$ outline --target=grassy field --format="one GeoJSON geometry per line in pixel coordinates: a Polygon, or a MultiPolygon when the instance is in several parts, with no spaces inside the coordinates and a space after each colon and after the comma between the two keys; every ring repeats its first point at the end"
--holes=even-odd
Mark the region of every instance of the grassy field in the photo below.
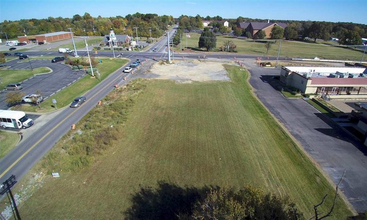
{"type": "Polygon", "coordinates": [[[0,80],[1,78],[0,86],[0,90],[4,89],[9,83],[15,83],[20,82],[33,76],[37,74],[48,73],[51,71],[49,68],[45,67],[42,67],[31,70],[4,70],[6,69],[0,70],[0,80]]]}
{"type": "MultiPolygon", "coordinates": [[[[253,95],[247,81],[248,73],[235,66],[226,66],[232,82],[217,82],[181,84],[165,80],[142,80],[146,88],[132,97],[114,90],[104,102],[106,106],[96,108],[76,126],[81,132],[69,132],[38,166],[51,171],[60,172],[61,178],[48,177],[43,181],[43,185],[20,209],[20,213],[30,219],[123,219],[125,211],[133,205],[131,200],[142,187],[157,187],[160,180],[179,186],[201,187],[210,185],[217,186],[240,187],[250,184],[281,196],[289,195],[290,199],[295,202],[308,220],[313,215],[313,205],[320,202],[325,194],[333,195],[333,188],[325,178],[304,153],[289,137],[253,95]],[[97,144],[85,142],[87,152],[78,150],[72,146],[83,146],[83,141],[94,132],[102,137],[108,130],[98,131],[97,127],[103,126],[106,130],[111,125],[112,131],[118,131],[119,137],[103,152],[95,156],[89,166],[81,166],[77,172],[63,172],[63,163],[80,167],[80,163],[74,163],[72,158],[86,158],[97,144]],[[134,104],[125,122],[121,123],[115,122],[120,118],[115,115],[123,109],[124,99],[134,104]],[[98,118],[96,114],[109,117],[98,118]],[[119,108],[116,102],[121,103],[119,108]]],[[[351,214],[344,202],[339,198],[331,219],[344,219],[351,214]]],[[[323,206],[324,213],[330,205],[332,198],[328,198],[323,206]]],[[[146,194],[148,202],[155,203],[146,194]]],[[[130,88],[139,88],[133,84],[130,88]]],[[[81,162],[91,161],[86,159],[81,162]]]]}
{"type": "Polygon", "coordinates": [[[19,136],[17,133],[0,131],[0,159],[2,158],[16,146],[19,140],[19,136]]]}
{"type": "Polygon", "coordinates": [[[28,105],[20,105],[13,108],[14,110],[18,110],[32,112],[48,112],[56,109],[53,106],[52,99],[57,99],[57,107],[61,108],[70,104],[76,97],[80,96],[95,86],[109,75],[119,68],[127,63],[128,61],[124,59],[108,59],[104,58],[106,59],[102,59],[102,63],[99,63],[97,67],[102,79],[92,78],[88,75],[87,75],[75,83],[74,83],[65,89],[54,95],[50,98],[40,104],[40,107],[36,106],[28,105]]]}
{"type": "MultiPolygon", "coordinates": [[[[328,59],[339,59],[360,60],[363,54],[363,51],[358,51],[350,49],[317,43],[311,43],[295,41],[287,41],[283,40],[281,46],[281,51],[280,56],[285,57],[289,57],[294,58],[298,57],[305,58],[312,58],[316,57],[328,59]]],[[[237,46],[236,49],[237,53],[260,55],[258,56],[267,56],[265,46],[265,42],[255,42],[252,40],[234,38],[227,36],[217,36],[217,42],[216,44],[217,48],[213,51],[218,51],[220,46],[223,46],[225,41],[231,40],[237,46]]],[[[193,48],[197,50],[200,34],[194,33],[190,33],[191,38],[187,38],[187,47],[193,48]]],[[[270,56],[277,56],[279,44],[279,40],[277,43],[272,44],[271,48],[268,54],[270,56]]],[[[186,35],[182,39],[182,48],[186,47],[186,35]]],[[[179,44],[175,50],[179,50],[181,46],[179,44]]]]}

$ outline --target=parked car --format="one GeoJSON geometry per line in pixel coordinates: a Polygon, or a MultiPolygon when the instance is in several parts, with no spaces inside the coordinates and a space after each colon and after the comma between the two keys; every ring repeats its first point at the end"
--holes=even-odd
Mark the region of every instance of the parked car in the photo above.
{"type": "Polygon", "coordinates": [[[20,52],[16,52],[15,51],[14,56],[20,56],[24,54],[20,52]]]}
{"type": "Polygon", "coordinates": [[[11,84],[8,84],[6,87],[7,90],[21,90],[23,88],[21,84],[19,83],[15,83],[11,84]]]}
{"type": "Polygon", "coordinates": [[[78,97],[71,103],[70,107],[72,108],[76,108],[82,105],[86,100],[86,98],[84,97],[78,97]]]}
{"type": "Polygon", "coordinates": [[[9,53],[3,53],[5,57],[6,56],[11,56],[13,54],[9,53]]]}
{"type": "Polygon", "coordinates": [[[129,73],[133,70],[132,69],[131,67],[125,67],[123,71],[123,72],[128,73],[129,73]]]}
{"type": "Polygon", "coordinates": [[[43,45],[45,43],[43,42],[38,42],[38,45],[43,45]]]}
{"type": "Polygon", "coordinates": [[[28,45],[26,43],[18,43],[17,46],[21,46],[28,45]]]}
{"type": "Polygon", "coordinates": [[[20,56],[19,54],[19,59],[27,59],[28,57],[28,55],[22,54],[20,56]]]}
{"type": "Polygon", "coordinates": [[[16,50],[16,48],[15,47],[11,47],[10,46],[9,51],[16,50]]]}
{"type": "Polygon", "coordinates": [[[52,59],[51,62],[54,63],[62,61],[66,60],[65,59],[64,57],[56,57],[52,59]]]}
{"type": "Polygon", "coordinates": [[[140,63],[135,62],[131,64],[130,66],[131,68],[135,68],[140,65],[138,64],[140,63]]]}
{"type": "Polygon", "coordinates": [[[43,98],[40,94],[29,94],[27,95],[22,98],[22,102],[25,103],[35,103],[40,104],[38,103],[42,102],[43,98]]]}

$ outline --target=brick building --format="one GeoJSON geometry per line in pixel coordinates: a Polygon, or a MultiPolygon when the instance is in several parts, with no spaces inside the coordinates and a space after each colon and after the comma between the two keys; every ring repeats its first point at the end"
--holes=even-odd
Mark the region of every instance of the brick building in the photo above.
{"type": "Polygon", "coordinates": [[[61,32],[48,33],[36,35],[26,36],[18,36],[18,41],[21,42],[27,42],[27,43],[31,42],[31,41],[36,43],[41,42],[45,43],[50,42],[68,39],[71,39],[72,35],[71,36],[71,32],[59,31],[61,32]]]}

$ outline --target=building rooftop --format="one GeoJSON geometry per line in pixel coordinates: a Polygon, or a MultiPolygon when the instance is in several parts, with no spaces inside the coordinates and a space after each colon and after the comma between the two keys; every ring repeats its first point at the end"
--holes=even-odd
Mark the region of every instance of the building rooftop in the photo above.
{"type": "Polygon", "coordinates": [[[61,31],[59,32],[48,33],[36,35],[34,36],[43,36],[48,37],[57,35],[66,34],[70,34],[70,32],[61,31]]]}
{"type": "Polygon", "coordinates": [[[303,76],[307,78],[326,78],[356,78],[360,79],[363,78],[367,78],[367,70],[366,68],[354,67],[295,67],[290,66],[286,67],[282,67],[287,69],[292,72],[296,73],[303,76]]]}

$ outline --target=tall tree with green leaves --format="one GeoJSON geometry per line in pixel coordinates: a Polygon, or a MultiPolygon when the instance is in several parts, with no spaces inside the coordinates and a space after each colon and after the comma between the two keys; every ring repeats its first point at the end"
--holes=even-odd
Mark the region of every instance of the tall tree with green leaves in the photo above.
{"type": "Polygon", "coordinates": [[[274,26],[271,33],[271,39],[282,39],[284,35],[284,29],[282,27],[278,26],[274,26]]]}
{"type": "Polygon", "coordinates": [[[362,44],[362,40],[359,34],[355,31],[347,30],[344,35],[340,40],[340,43],[344,45],[360,45],[362,44]]]}
{"type": "Polygon", "coordinates": [[[254,37],[252,38],[257,39],[264,39],[266,35],[264,31],[260,30],[254,35],[254,37]]]}
{"type": "Polygon", "coordinates": [[[207,28],[205,28],[200,37],[199,40],[198,44],[199,48],[206,48],[207,50],[208,51],[216,47],[216,37],[214,33],[212,32],[207,28]]]}

